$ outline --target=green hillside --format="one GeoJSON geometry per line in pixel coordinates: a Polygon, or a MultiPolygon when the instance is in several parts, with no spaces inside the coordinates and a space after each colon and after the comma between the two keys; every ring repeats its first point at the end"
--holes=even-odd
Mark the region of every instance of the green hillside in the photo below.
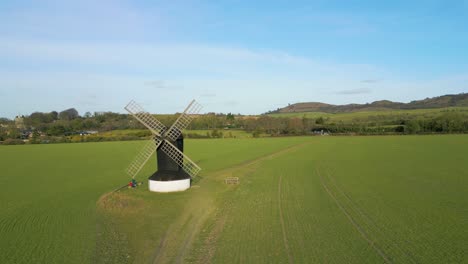
{"type": "Polygon", "coordinates": [[[286,113],[309,112],[339,113],[365,111],[363,112],[374,111],[396,110],[425,109],[441,108],[454,107],[468,107],[468,93],[461,93],[463,94],[449,95],[445,95],[432,98],[428,98],[421,100],[417,100],[406,103],[394,102],[386,100],[377,101],[365,104],[358,104],[336,105],[314,102],[306,102],[291,104],[285,107],[284,107],[267,113],[286,113]]]}
{"type": "Polygon", "coordinates": [[[459,113],[468,119],[468,107],[451,107],[447,108],[424,109],[404,110],[392,110],[370,111],[364,111],[340,113],[312,112],[298,112],[276,113],[267,114],[268,116],[275,117],[285,117],[283,118],[294,117],[301,118],[303,117],[315,119],[321,117],[326,118],[331,122],[355,122],[357,123],[366,122],[379,119],[391,122],[396,120],[417,119],[415,118],[429,119],[436,118],[448,113],[459,113]]]}

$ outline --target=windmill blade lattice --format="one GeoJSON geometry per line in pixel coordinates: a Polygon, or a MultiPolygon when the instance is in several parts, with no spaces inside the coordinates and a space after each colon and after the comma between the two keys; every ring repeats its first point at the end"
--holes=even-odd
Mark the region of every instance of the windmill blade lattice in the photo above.
{"type": "Polygon", "coordinates": [[[189,174],[192,178],[196,176],[201,169],[200,167],[196,165],[196,164],[172,144],[169,141],[165,140],[161,147],[162,152],[163,151],[180,166],[183,170],[189,174]]]}
{"type": "Polygon", "coordinates": [[[154,136],[154,141],[152,140],[148,141],[132,162],[127,169],[127,174],[133,179],[140,171],[146,163],[151,157],[162,142],[163,141],[159,139],[155,137],[154,136]]]}
{"type": "Polygon", "coordinates": [[[192,101],[174,123],[167,132],[166,135],[170,140],[174,141],[179,137],[182,132],[182,130],[186,128],[192,120],[193,119],[193,115],[198,114],[202,108],[202,107],[199,103],[194,100],[192,100],[192,101]]]}
{"type": "Polygon", "coordinates": [[[163,124],[146,111],[139,105],[134,101],[132,100],[125,108],[128,112],[144,125],[154,134],[160,136],[162,133],[166,128],[163,124]]]}

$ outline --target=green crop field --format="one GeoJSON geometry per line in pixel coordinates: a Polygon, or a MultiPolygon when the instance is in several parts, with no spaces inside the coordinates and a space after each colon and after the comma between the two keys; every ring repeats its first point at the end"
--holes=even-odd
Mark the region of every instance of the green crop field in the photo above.
{"type": "MultiPolygon", "coordinates": [[[[223,133],[223,136],[221,137],[230,138],[251,138],[252,136],[252,134],[247,132],[243,130],[231,129],[224,129],[222,130],[218,130],[218,131],[223,133]]],[[[206,136],[208,132],[209,133],[211,134],[213,130],[185,130],[184,133],[187,134],[195,134],[203,136],[206,136]]]]}
{"type": "MultiPolygon", "coordinates": [[[[139,188],[108,193],[128,180],[123,171],[142,145],[142,141],[44,145],[0,146],[1,184],[0,243],[2,263],[165,263],[169,262],[218,263],[422,263],[467,263],[466,248],[468,236],[468,135],[451,135],[446,136],[317,137],[186,140],[187,154],[204,169],[187,192],[168,194],[149,193],[145,184],[139,188]],[[240,185],[225,185],[224,179],[231,176],[239,177],[240,185]]],[[[155,162],[151,161],[138,178],[143,181],[154,170],[155,162]]]]}
{"type": "MultiPolygon", "coordinates": [[[[129,180],[123,171],[145,142],[138,141],[132,142],[118,142],[9,146],[0,146],[0,184],[3,188],[0,194],[1,209],[0,214],[0,243],[2,263],[81,263],[91,261],[96,250],[97,228],[96,203],[100,196],[124,184],[129,180]]],[[[273,144],[265,138],[253,141],[245,140],[214,140],[187,141],[187,149],[190,156],[203,167],[205,173],[248,160],[282,148],[300,139],[286,139],[277,141],[273,144]]],[[[144,169],[148,174],[154,169],[155,160],[144,169]]],[[[166,197],[173,201],[171,195],[166,197]]]]}
{"type": "Polygon", "coordinates": [[[275,113],[268,115],[274,117],[296,117],[301,118],[303,117],[316,119],[320,117],[327,118],[329,122],[342,122],[349,123],[347,122],[363,123],[378,120],[384,120],[391,121],[405,119],[412,119],[419,118],[424,119],[435,118],[447,113],[457,113],[466,118],[468,117],[468,107],[449,107],[447,108],[425,109],[403,110],[362,111],[339,113],[308,112],[275,113]]]}

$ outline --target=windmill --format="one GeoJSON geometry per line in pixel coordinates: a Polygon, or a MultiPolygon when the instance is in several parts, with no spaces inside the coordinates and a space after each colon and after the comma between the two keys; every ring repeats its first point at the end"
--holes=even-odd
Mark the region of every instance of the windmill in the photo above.
{"type": "Polygon", "coordinates": [[[152,138],[137,155],[127,169],[127,173],[133,180],[143,167],[156,151],[158,169],[149,179],[149,187],[150,191],[161,192],[184,191],[190,187],[190,180],[197,175],[201,168],[188,157],[183,154],[183,139],[182,130],[186,128],[192,120],[195,115],[203,108],[193,99],[181,115],[175,121],[170,128],[168,128],[146,111],[142,107],[132,100],[125,108],[131,115],[152,132],[152,138]]]}

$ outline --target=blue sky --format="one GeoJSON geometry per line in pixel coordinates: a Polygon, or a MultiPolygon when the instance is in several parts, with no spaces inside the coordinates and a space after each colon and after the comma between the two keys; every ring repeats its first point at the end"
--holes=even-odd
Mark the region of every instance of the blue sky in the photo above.
{"type": "Polygon", "coordinates": [[[451,93],[468,92],[468,1],[194,1],[0,1],[0,116],[7,117],[39,111],[45,112],[74,107],[82,114],[87,111],[112,111],[121,112],[128,101],[134,99],[150,111],[156,113],[170,113],[182,110],[193,97],[204,105],[204,112],[230,112],[248,114],[260,113],[295,102],[318,101],[336,104],[369,102],[384,99],[404,102],[451,93]]]}

